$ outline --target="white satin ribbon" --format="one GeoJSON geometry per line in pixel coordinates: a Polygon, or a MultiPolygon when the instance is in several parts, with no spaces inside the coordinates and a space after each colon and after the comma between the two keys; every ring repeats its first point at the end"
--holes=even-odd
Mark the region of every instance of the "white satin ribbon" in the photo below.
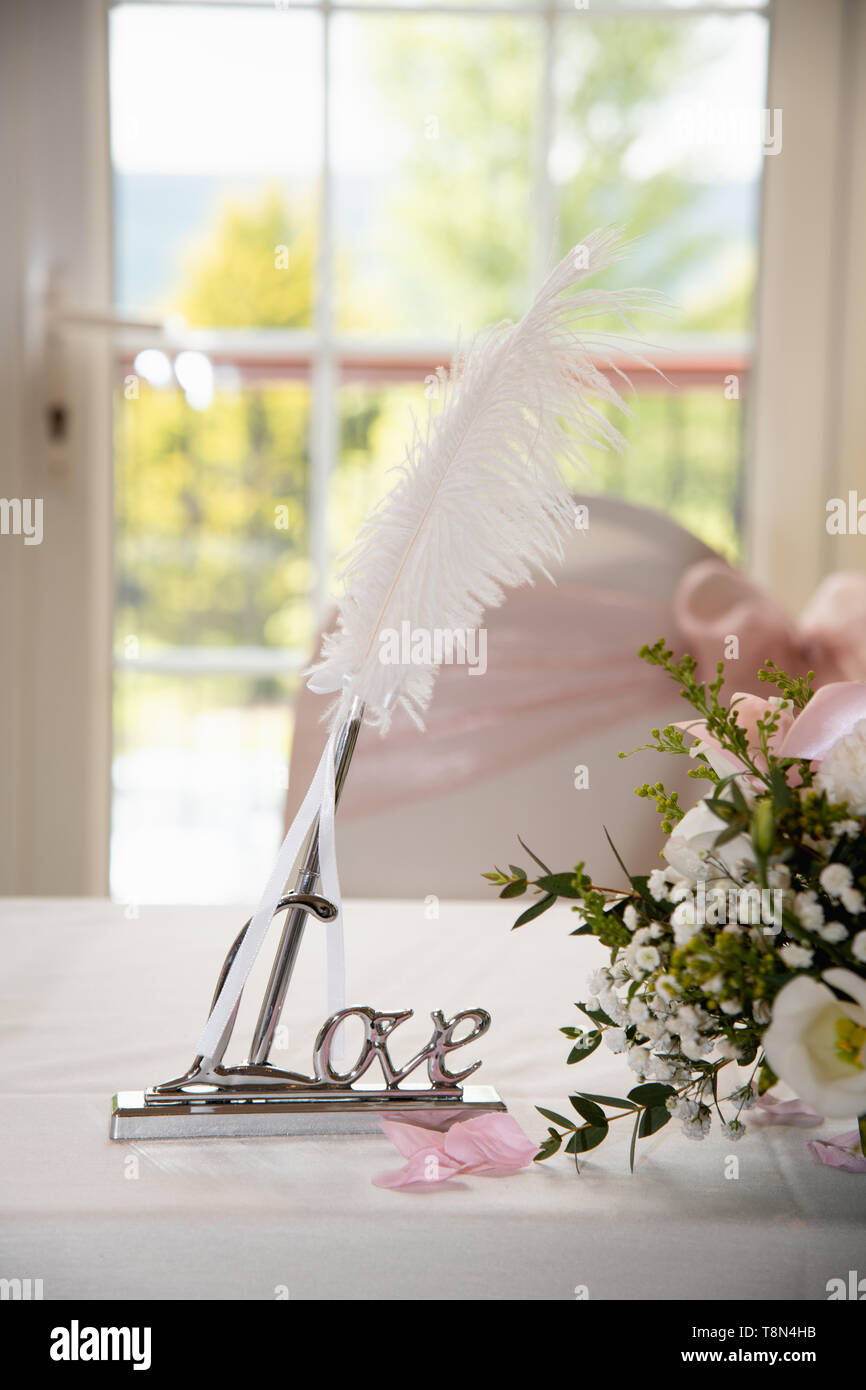
{"type": "Polygon", "coordinates": [[[317,815],[319,820],[319,851],[321,894],[337,907],[337,915],[327,926],[327,986],[329,1015],[345,1007],[344,947],[340,887],[337,866],[335,834],[335,735],[332,731],[308,790],[282,844],[274,867],[198,1043],[197,1053],[207,1059],[212,1057],[232,1013],[238,1003],[279,901],[284,894],[288,877],[317,815]]]}

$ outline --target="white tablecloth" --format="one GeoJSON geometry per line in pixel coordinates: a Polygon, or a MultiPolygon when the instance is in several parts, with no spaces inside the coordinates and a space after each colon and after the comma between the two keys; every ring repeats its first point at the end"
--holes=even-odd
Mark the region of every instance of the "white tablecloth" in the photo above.
{"type": "MultiPolygon", "coordinates": [[[[676,1123],[640,1145],[637,1174],[627,1173],[627,1125],[584,1163],[580,1177],[563,1157],[506,1179],[472,1179],[417,1194],[377,1189],[370,1178],[401,1161],[385,1137],[109,1142],[110,1095],[176,1076],[190,1063],[222,955],[244,916],[240,910],[145,906],[136,917],[104,901],[6,901],[1,905],[3,1066],[0,1078],[3,1166],[0,1277],[42,1279],[45,1298],[271,1299],[285,1292],[295,1299],[571,1299],[585,1285],[591,1298],[824,1299],[827,1279],[866,1269],[866,1178],[819,1166],[804,1149],[810,1134],[839,1132],[838,1122],[817,1131],[757,1127],[735,1148],[717,1135],[697,1145],[680,1139],[676,1123]],[[731,1152],[739,1161],[739,1177],[726,1177],[731,1152]]],[[[413,1006],[417,1015],[394,1035],[393,1055],[407,1058],[427,1036],[429,1009],[489,1008],[494,1026],[477,1047],[486,1060],[478,1079],[494,1083],[533,1139],[545,1132],[534,1103],[567,1110],[569,1088],[621,1094],[630,1079],[622,1061],[601,1050],[571,1069],[558,1026],[576,1021],[572,1001],[583,997],[586,972],[605,957],[598,943],[568,936],[572,920],[564,907],[512,934],[513,904],[442,903],[431,921],[422,902],[355,902],[346,906],[349,1001],[386,1009],[413,1006]]],[[[321,932],[310,925],[287,1009],[289,1044],[274,1060],[308,1070],[312,1040],[325,1012],[321,932]]],[[[265,961],[248,992],[255,1003],[269,964],[265,961]]],[[[248,1032],[242,1027],[234,1057],[240,1061],[248,1032]]]]}

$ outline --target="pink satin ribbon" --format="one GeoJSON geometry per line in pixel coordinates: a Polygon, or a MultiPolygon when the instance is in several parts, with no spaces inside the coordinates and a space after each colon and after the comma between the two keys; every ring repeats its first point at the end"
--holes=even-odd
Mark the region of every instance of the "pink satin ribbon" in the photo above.
{"type": "MultiPolygon", "coordinates": [[[[339,813],[347,821],[445,793],[592,737],[645,715],[648,728],[676,707],[676,691],[664,674],[643,664],[635,655],[641,645],[663,635],[677,652],[690,651],[698,660],[701,678],[712,678],[730,636],[738,637],[739,658],[727,662],[730,687],[772,694],[757,682],[757,673],[768,657],[794,675],[814,668],[817,685],[866,679],[866,575],[840,572],[825,579],[797,623],[749,579],[717,558],[700,560],[685,571],[671,599],[642,594],[617,583],[615,566],[605,582],[563,580],[556,588],[546,583],[514,591],[503,607],[488,612],[487,673],[473,678],[462,666],[441,667],[424,734],[398,715],[386,740],[369,735],[360,741],[339,813]]],[[[804,741],[789,747],[823,748],[866,713],[848,687],[847,696],[821,696],[796,723],[804,741]]],[[[304,691],[299,698],[288,810],[291,814],[313,771],[320,740],[318,701],[304,691]]],[[[789,751],[788,756],[816,757],[821,753],[789,751]]]]}
{"type": "Polygon", "coordinates": [[[693,564],[685,573],[674,596],[673,614],[683,648],[698,658],[700,678],[712,679],[718,659],[727,660],[726,647],[731,636],[738,638],[739,656],[728,668],[728,679],[735,678],[739,687],[759,693],[755,674],[769,657],[791,674],[803,674],[810,669],[816,671],[816,685],[866,679],[866,574],[842,571],[829,575],[821,583],[798,621],[793,620],[780,606],[744,574],[715,558],[693,564]]]}

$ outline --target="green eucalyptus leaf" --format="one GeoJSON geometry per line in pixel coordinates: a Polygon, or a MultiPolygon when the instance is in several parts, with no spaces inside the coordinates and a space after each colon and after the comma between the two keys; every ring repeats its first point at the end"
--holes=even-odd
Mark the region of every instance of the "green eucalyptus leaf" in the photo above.
{"type": "Polygon", "coordinates": [[[588,1124],[575,1131],[571,1136],[566,1147],[566,1152],[572,1154],[584,1153],[596,1147],[604,1141],[608,1133],[608,1125],[606,1121],[603,1125],[596,1125],[588,1124]]]}
{"type": "Polygon", "coordinates": [[[597,1031],[587,1031],[578,1035],[579,1040],[571,1050],[567,1059],[567,1064],[572,1065],[584,1059],[593,1053],[599,1046],[602,1040],[601,1032],[597,1031]]]}
{"type": "Polygon", "coordinates": [[[555,896],[549,895],[540,899],[522,913],[518,918],[513,925],[512,930],[517,928],[535,919],[551,907],[556,900],[555,896]]]}
{"type": "Polygon", "coordinates": [[[541,1107],[536,1107],[539,1113],[554,1124],[569,1130],[573,1130],[576,1127],[572,1121],[556,1113],[541,1107]]]}
{"type": "Polygon", "coordinates": [[[628,1099],[643,1107],[663,1106],[667,1098],[675,1094],[674,1087],[664,1083],[651,1082],[641,1084],[629,1091],[628,1099]]]}
{"type": "Polygon", "coordinates": [[[575,872],[565,872],[542,875],[536,880],[536,884],[546,892],[556,896],[575,899],[582,898],[584,894],[575,890],[575,872]]]}
{"type": "Polygon", "coordinates": [[[581,1095],[577,1094],[569,1097],[570,1102],[579,1115],[591,1125],[599,1127],[607,1125],[607,1120],[600,1106],[581,1095]]]}
{"type": "Polygon", "coordinates": [[[638,1109],[635,1105],[629,1101],[624,1099],[591,1093],[578,1093],[583,1097],[599,1104],[626,1111],[638,1109]]]}
{"type": "Polygon", "coordinates": [[[638,1131],[639,1137],[647,1137],[655,1133],[666,1125],[672,1117],[669,1111],[663,1106],[649,1106],[641,1115],[638,1131]]]}
{"type": "Polygon", "coordinates": [[[635,1155],[636,1145],[641,1118],[640,1112],[636,1118],[631,1137],[629,1153],[629,1164],[630,1172],[634,1173],[635,1155]]]}
{"type": "Polygon", "coordinates": [[[499,896],[503,899],[510,899],[522,895],[527,889],[527,880],[523,878],[514,882],[508,883],[502,890],[499,896]]]}

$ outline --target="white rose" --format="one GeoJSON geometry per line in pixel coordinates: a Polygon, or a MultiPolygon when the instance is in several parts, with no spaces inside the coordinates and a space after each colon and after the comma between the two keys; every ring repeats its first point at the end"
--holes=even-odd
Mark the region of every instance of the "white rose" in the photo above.
{"type": "Polygon", "coordinates": [[[866,981],[846,969],[834,968],[824,972],[825,984],[804,975],[784,985],[774,1001],[772,1019],[763,1039],[764,1049],[771,1069],[818,1113],[830,1119],[861,1115],[866,1108],[866,981]],[[846,993],[856,1002],[836,998],[828,985],[846,993]]]}

